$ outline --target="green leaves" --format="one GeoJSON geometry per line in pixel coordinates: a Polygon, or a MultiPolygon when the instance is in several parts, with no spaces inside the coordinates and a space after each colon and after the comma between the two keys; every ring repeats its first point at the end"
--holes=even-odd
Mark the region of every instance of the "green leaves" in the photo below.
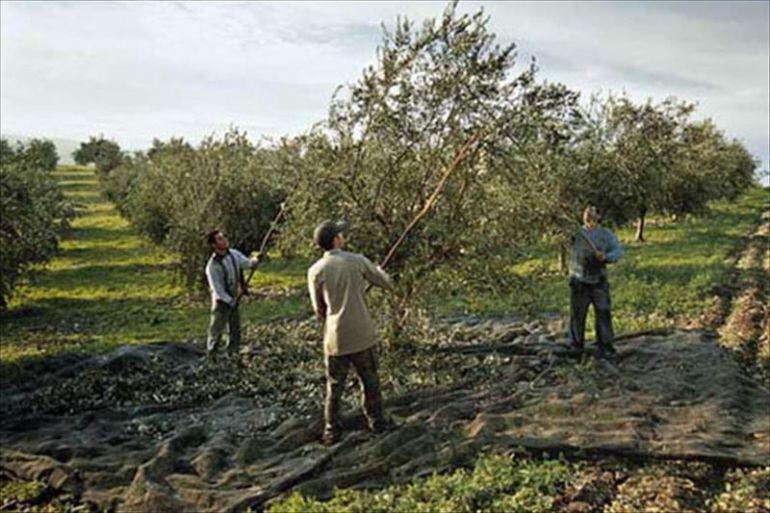
{"type": "Polygon", "coordinates": [[[222,138],[208,137],[196,149],[179,138],[164,142],[156,140],[146,154],[136,154],[110,173],[103,182],[107,196],[116,202],[121,213],[129,219],[137,230],[155,242],[163,245],[177,255],[179,271],[191,291],[199,289],[204,283],[202,278],[205,261],[211,251],[203,237],[208,230],[217,227],[226,230],[232,246],[248,254],[259,248],[262,237],[275,215],[290,183],[280,183],[282,169],[276,150],[255,147],[242,131],[230,130],[222,138]]]}
{"type": "Polygon", "coordinates": [[[82,165],[94,164],[99,172],[105,175],[109,173],[123,162],[124,155],[119,146],[116,142],[106,139],[101,135],[98,137],[90,137],[89,141],[81,143],[79,148],[73,153],[73,157],[76,163],[82,165]]]}
{"type": "Polygon", "coordinates": [[[55,166],[55,148],[52,161],[50,141],[33,141],[28,147],[20,146],[14,151],[3,141],[0,168],[0,309],[5,309],[16,284],[29,270],[32,264],[48,262],[57,251],[60,233],[74,215],[72,207],[65,199],[49,169],[53,160],[55,166]]]}
{"type": "Polygon", "coordinates": [[[272,504],[269,509],[269,513],[285,513],[301,511],[320,513],[389,512],[467,512],[488,511],[504,513],[545,512],[552,511],[556,497],[572,480],[577,467],[559,460],[545,461],[521,461],[495,455],[487,455],[480,457],[471,471],[460,469],[444,474],[435,474],[429,477],[416,479],[407,485],[394,485],[379,491],[368,492],[349,489],[339,489],[327,503],[303,496],[296,492],[272,504]]]}

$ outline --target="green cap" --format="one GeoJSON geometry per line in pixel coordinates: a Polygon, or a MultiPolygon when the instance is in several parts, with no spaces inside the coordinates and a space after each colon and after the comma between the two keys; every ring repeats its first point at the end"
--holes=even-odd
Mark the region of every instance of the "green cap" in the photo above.
{"type": "Polygon", "coordinates": [[[344,221],[339,221],[325,220],[317,226],[314,232],[314,241],[322,248],[327,250],[331,248],[333,239],[339,234],[348,231],[349,223],[344,221]]]}

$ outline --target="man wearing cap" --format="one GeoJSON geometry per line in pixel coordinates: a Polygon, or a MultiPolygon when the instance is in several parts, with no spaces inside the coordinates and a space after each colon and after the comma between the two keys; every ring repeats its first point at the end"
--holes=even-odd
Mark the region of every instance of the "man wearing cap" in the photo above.
{"type": "Polygon", "coordinates": [[[614,355],[610,292],[605,264],[617,262],[624,253],[616,236],[611,230],[599,226],[600,214],[595,206],[587,206],[583,213],[584,226],[575,234],[572,251],[570,283],[571,293],[571,314],[569,332],[569,341],[574,350],[580,351],[584,349],[585,324],[589,306],[593,303],[595,315],[595,324],[598,354],[601,357],[614,355]]]}
{"type": "Polygon", "coordinates": [[[353,366],[363,387],[363,406],[370,430],[374,432],[381,432],[386,428],[377,369],[376,329],[368,310],[364,298],[367,283],[391,290],[393,285],[388,275],[363,255],[343,251],[347,222],[323,221],[316,229],[314,235],[315,241],[324,251],[323,256],[308,269],[308,284],[311,301],[316,315],[324,324],[324,348],[327,380],[325,406],[324,444],[332,444],[339,440],[341,427],[339,422],[340,402],[349,368],[353,366]]]}
{"type": "Polygon", "coordinates": [[[243,268],[254,268],[259,262],[258,258],[249,259],[239,251],[229,247],[229,242],[222,230],[216,229],[208,233],[207,240],[213,252],[206,266],[205,271],[211,292],[212,308],[207,344],[207,353],[209,357],[213,357],[220,342],[224,329],[228,327],[228,339],[226,347],[229,354],[235,354],[239,347],[241,335],[240,326],[240,317],[238,307],[238,299],[245,289],[245,282],[243,276],[243,268]]]}

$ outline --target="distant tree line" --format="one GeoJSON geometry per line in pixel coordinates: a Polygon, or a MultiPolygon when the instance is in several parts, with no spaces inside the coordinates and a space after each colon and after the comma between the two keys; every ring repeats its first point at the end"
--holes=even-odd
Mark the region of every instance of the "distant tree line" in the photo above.
{"type": "Polygon", "coordinates": [[[198,284],[209,249],[201,236],[214,224],[228,231],[235,246],[253,251],[282,201],[289,208],[279,241],[282,252],[312,255],[311,231],[319,220],[350,214],[355,226],[349,245],[368,255],[383,257],[398,238],[405,241],[391,256],[389,269],[397,278],[399,292],[388,301],[394,319],[406,320],[421,300],[442,287],[463,287],[470,291],[510,290],[515,284],[509,270],[531,245],[548,241],[563,249],[576,227],[583,207],[590,202],[603,209],[606,224],[638,223],[637,240],[644,240],[645,220],[652,214],[680,215],[703,210],[710,200],[735,197],[752,184],[756,162],[739,141],[730,140],[709,120],[694,120],[695,105],[672,98],[638,103],[623,95],[594,96],[585,100],[564,85],[538,81],[536,65],[518,69],[515,45],[498,46],[483,13],[459,14],[452,3],[440,18],[416,25],[401,17],[392,30],[385,30],[377,58],[354,85],[335,93],[327,119],[300,136],[257,147],[235,129],[220,138],[209,137],[195,148],[181,139],[154,142],[150,150],[125,157],[104,177],[106,192],[138,230],[176,253],[189,286],[198,284]]]}
{"type": "Polygon", "coordinates": [[[27,144],[18,143],[14,146],[4,139],[0,139],[0,310],[5,310],[14,289],[21,279],[29,274],[34,264],[45,263],[53,257],[58,249],[59,237],[73,215],[73,208],[64,198],[63,194],[51,172],[56,168],[58,157],[55,146],[50,140],[33,139],[27,144]]]}
{"type": "Polygon", "coordinates": [[[196,148],[180,139],[172,139],[168,142],[155,141],[149,150],[125,157],[125,162],[110,173],[103,184],[107,197],[115,202],[120,213],[131,221],[135,228],[154,242],[162,244],[178,256],[179,269],[191,289],[203,284],[202,268],[210,250],[203,236],[214,226],[224,226],[233,245],[244,250],[255,250],[259,245],[262,234],[269,226],[284,195],[282,191],[291,184],[279,184],[281,152],[254,146],[243,133],[231,131],[221,139],[207,138],[196,148]]]}
{"type": "Polygon", "coordinates": [[[116,142],[106,139],[101,135],[97,137],[90,137],[89,141],[81,143],[79,147],[72,155],[76,164],[83,165],[93,164],[99,172],[106,175],[121,164],[124,158],[124,154],[119,146],[116,142]]]}

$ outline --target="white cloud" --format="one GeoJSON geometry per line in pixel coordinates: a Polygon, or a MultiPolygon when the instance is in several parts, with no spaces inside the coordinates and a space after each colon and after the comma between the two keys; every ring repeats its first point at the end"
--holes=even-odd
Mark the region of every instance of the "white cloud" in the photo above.
{"type": "MultiPolygon", "coordinates": [[[[116,138],[123,146],[144,147],[155,137],[184,136],[194,141],[214,130],[222,131],[232,124],[247,129],[252,136],[298,133],[325,116],[331,94],[338,85],[354,81],[373,59],[382,21],[391,25],[399,13],[417,19],[441,14],[443,2],[288,2],[243,3],[221,2],[168,3],[164,2],[0,2],[0,122],[4,132],[81,139],[99,131],[116,138]]],[[[542,77],[588,93],[599,90],[626,91],[635,98],[676,96],[699,103],[701,115],[711,118],[731,135],[745,140],[750,149],[768,164],[770,129],[770,4],[766,2],[645,3],[613,2],[467,2],[459,8],[470,12],[482,5],[491,18],[490,26],[503,42],[516,41],[523,61],[537,55],[542,77]]]]}

